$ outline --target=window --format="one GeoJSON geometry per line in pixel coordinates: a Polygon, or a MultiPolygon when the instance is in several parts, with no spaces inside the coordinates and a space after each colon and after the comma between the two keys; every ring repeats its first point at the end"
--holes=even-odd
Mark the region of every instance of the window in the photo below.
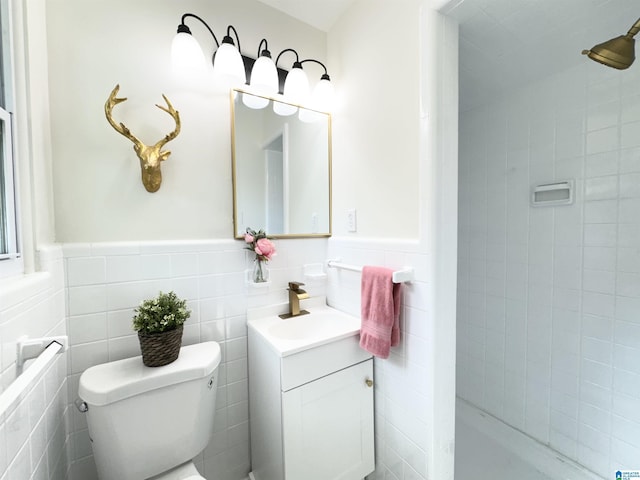
{"type": "Polygon", "coordinates": [[[0,107],[0,260],[15,258],[18,252],[17,243],[17,234],[15,208],[15,193],[14,184],[13,161],[11,137],[11,118],[10,113],[2,107],[0,107]]]}
{"type": "Polygon", "coordinates": [[[11,113],[12,101],[12,82],[9,11],[8,0],[0,0],[0,24],[2,32],[0,39],[0,274],[6,272],[9,263],[19,257],[18,227],[17,223],[15,181],[12,139],[12,117],[11,113]]]}

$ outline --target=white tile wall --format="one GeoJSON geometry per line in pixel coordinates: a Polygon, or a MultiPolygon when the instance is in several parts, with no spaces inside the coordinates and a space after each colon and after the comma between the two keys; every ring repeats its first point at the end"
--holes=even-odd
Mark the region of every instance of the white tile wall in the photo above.
{"type": "MultiPolygon", "coordinates": [[[[421,252],[412,244],[396,244],[392,242],[343,241],[333,238],[329,243],[329,258],[340,258],[342,262],[357,265],[378,265],[396,269],[411,265],[415,269],[416,281],[404,285],[400,325],[401,333],[400,345],[392,347],[390,356],[387,360],[374,359],[375,403],[376,471],[367,479],[414,480],[424,480],[428,479],[427,466],[427,453],[430,447],[427,414],[430,402],[428,397],[430,372],[433,367],[432,350],[429,346],[429,333],[432,327],[428,306],[432,303],[428,297],[426,286],[431,257],[421,252]]],[[[330,269],[327,297],[330,305],[355,315],[360,316],[360,273],[330,269]]]]}
{"type": "MultiPolygon", "coordinates": [[[[246,311],[248,307],[287,301],[286,284],[292,280],[304,281],[302,264],[326,261],[326,240],[322,239],[274,240],[279,254],[269,262],[271,285],[258,287],[246,286],[244,270],[251,267],[254,255],[245,250],[242,241],[209,241],[83,244],[63,245],[66,272],[68,303],[68,329],[70,340],[69,403],[76,399],[80,374],[90,366],[140,354],[138,340],[131,326],[132,311],[144,298],[155,296],[159,290],[173,290],[180,296],[187,299],[192,315],[185,325],[183,344],[212,340],[220,343],[223,355],[220,371],[214,433],[211,443],[196,459],[196,464],[203,475],[210,480],[240,480],[246,478],[250,468],[249,444],[246,311]]],[[[70,480],[97,480],[85,417],[70,405],[73,421],[71,426],[72,462],[70,480]]],[[[325,283],[307,282],[305,289],[312,295],[325,295],[325,283]]]]}
{"type": "MultiPolygon", "coordinates": [[[[285,284],[290,279],[302,279],[302,263],[321,263],[328,257],[325,240],[278,240],[279,254],[270,264],[273,284],[265,288],[246,287],[243,275],[252,262],[241,241],[120,244],[83,244],[63,245],[64,259],[59,251],[45,252],[52,274],[20,290],[20,295],[7,288],[0,292],[20,301],[0,310],[0,337],[3,349],[3,381],[8,381],[12,373],[12,341],[23,332],[33,335],[68,333],[70,340],[69,362],[63,356],[32,389],[21,405],[0,423],[0,480],[40,478],[86,480],[97,479],[84,416],[73,407],[80,373],[90,365],[140,354],[137,340],[130,326],[132,310],[142,298],[156,294],[159,289],[172,289],[189,300],[193,313],[185,332],[185,344],[212,339],[221,343],[223,354],[213,441],[196,460],[199,469],[211,480],[239,480],[246,477],[249,467],[248,397],[246,335],[246,307],[286,301],[285,284]]],[[[430,363],[428,343],[428,304],[426,282],[429,256],[418,253],[414,245],[384,243],[343,245],[333,242],[334,255],[354,264],[378,264],[396,267],[411,265],[416,269],[417,281],[405,288],[402,318],[402,341],[388,361],[376,362],[376,417],[377,469],[371,478],[426,479],[428,382],[430,363]]],[[[359,314],[359,276],[331,271],[330,293],[324,283],[308,281],[306,288],[313,295],[328,295],[337,307],[359,314]]]]}
{"type": "Polygon", "coordinates": [[[631,85],[640,81],[640,69],[619,73],[585,61],[583,65],[509,92],[477,108],[460,114],[459,247],[457,394],[607,478],[617,469],[636,468],[640,453],[640,391],[637,385],[640,373],[640,177],[640,97],[631,85]],[[529,207],[529,192],[533,184],[575,179],[577,201],[572,206],[537,208],[529,207]]]}
{"type": "MultiPolygon", "coordinates": [[[[67,354],[56,355],[46,370],[27,387],[20,399],[5,412],[0,414],[0,480],[7,480],[67,480],[69,441],[66,428],[70,418],[68,406],[66,377],[67,369],[67,354]]],[[[64,279],[62,253],[59,247],[41,248],[39,253],[40,273],[6,279],[0,283],[0,348],[3,354],[0,361],[1,386],[5,387],[16,378],[16,339],[24,335],[32,338],[66,334],[64,295],[64,279]]]]}

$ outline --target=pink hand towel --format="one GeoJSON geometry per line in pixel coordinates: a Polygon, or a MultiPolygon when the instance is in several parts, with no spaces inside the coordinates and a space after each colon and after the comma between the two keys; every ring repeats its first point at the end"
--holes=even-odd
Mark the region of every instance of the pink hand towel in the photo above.
{"type": "Polygon", "coordinates": [[[361,317],[360,346],[377,357],[385,359],[389,356],[391,346],[398,345],[400,336],[399,327],[399,318],[402,284],[394,284],[392,280],[393,271],[384,267],[365,266],[362,271],[361,290],[361,317]]]}

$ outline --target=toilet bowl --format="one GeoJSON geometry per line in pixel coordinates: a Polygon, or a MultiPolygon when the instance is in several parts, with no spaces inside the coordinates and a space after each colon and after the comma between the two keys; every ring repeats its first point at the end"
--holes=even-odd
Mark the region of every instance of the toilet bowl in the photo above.
{"type": "Polygon", "coordinates": [[[192,461],[190,461],[166,472],[162,473],[156,476],[150,478],[149,480],[207,480],[200,475],[192,461]]]}
{"type": "Polygon", "coordinates": [[[214,341],[183,347],[177,361],[162,367],[145,367],[140,356],[99,365],[87,369],[80,377],[79,395],[88,407],[86,414],[99,480],[203,480],[192,461],[208,444],[212,435],[217,385],[217,371],[221,357],[219,345],[214,341]]]}

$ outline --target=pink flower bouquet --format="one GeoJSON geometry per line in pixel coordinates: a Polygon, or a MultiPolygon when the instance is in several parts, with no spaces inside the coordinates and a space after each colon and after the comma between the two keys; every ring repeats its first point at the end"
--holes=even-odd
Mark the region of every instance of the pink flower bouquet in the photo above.
{"type": "Polygon", "coordinates": [[[244,239],[247,244],[246,248],[256,254],[256,258],[261,261],[269,261],[276,253],[275,245],[268,239],[266,234],[263,230],[255,231],[249,228],[247,228],[244,239]]]}
{"type": "Polygon", "coordinates": [[[247,249],[254,252],[256,256],[252,278],[254,283],[262,283],[268,281],[268,271],[263,268],[263,262],[269,261],[277,253],[274,244],[268,239],[266,234],[263,230],[255,231],[249,228],[247,228],[244,239],[247,245],[247,249]]]}

